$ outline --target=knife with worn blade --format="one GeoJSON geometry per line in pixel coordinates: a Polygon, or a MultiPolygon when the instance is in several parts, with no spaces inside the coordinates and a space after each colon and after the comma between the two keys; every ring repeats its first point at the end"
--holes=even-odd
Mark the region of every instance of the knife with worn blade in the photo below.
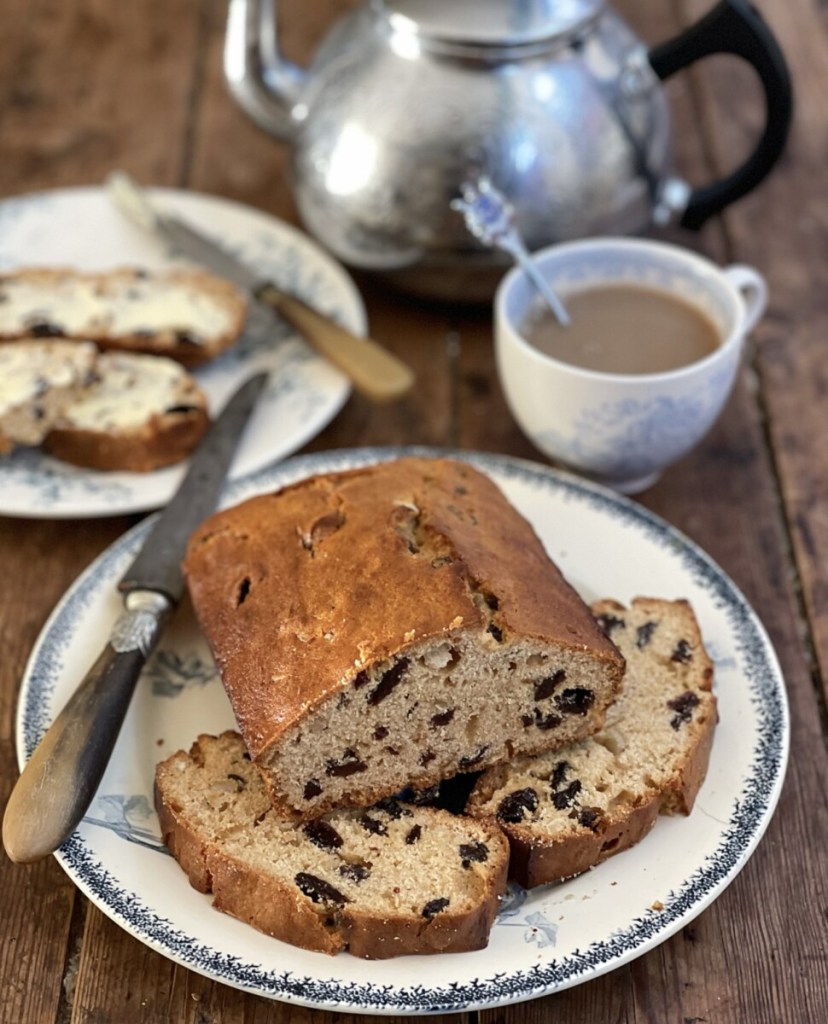
{"type": "Polygon", "coordinates": [[[388,401],[399,398],[411,388],[415,378],[411,369],[372,339],[358,336],[295,296],[282,290],[272,282],[261,280],[252,269],[205,235],[178,218],[156,210],[141,188],[124,172],[115,172],[107,178],[108,193],[120,210],[141,227],[156,234],[170,244],[175,250],[236,285],[260,304],[275,312],[295,328],[311,345],[349,377],[356,388],[374,401],[388,401]]]}
{"type": "Polygon", "coordinates": [[[197,448],[179,489],[155,522],[140,551],[118,585],[124,596],[125,611],[113,627],[106,646],[38,745],[23,770],[8,801],[3,820],[3,845],[12,861],[33,862],[55,851],[77,826],[91,803],[108,763],[140,673],[185,589],[181,565],[190,534],[215,508],[240,437],[268,375],[261,372],[245,381],[230,399],[197,448]]]}

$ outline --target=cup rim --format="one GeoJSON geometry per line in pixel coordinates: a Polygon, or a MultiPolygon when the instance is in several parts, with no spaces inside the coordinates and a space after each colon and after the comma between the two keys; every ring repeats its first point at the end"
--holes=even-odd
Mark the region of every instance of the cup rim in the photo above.
{"type": "MultiPolygon", "coordinates": [[[[512,267],[502,279],[496,291],[494,306],[496,344],[501,324],[509,329],[511,340],[523,353],[532,357],[541,365],[551,364],[574,375],[603,382],[646,383],[673,381],[708,368],[732,349],[740,347],[746,334],[734,326],[721,343],[713,351],[701,358],[670,370],[655,371],[650,373],[619,373],[581,367],[540,351],[523,336],[518,325],[507,316],[505,309],[507,295],[519,278],[526,277],[525,271],[518,265],[512,267]]],[[[556,243],[532,252],[531,256],[541,267],[544,258],[573,251],[596,250],[630,250],[641,251],[659,249],[676,256],[717,279],[727,293],[736,313],[743,303],[738,289],[727,277],[723,268],[705,256],[676,244],[657,240],[628,238],[621,236],[603,236],[556,243]]]]}

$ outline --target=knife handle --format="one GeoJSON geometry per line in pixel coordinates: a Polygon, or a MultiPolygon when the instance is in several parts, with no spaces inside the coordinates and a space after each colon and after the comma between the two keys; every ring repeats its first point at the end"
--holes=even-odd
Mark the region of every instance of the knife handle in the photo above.
{"type": "Polygon", "coordinates": [[[375,401],[382,402],[399,398],[412,387],[415,377],[411,369],[372,339],[357,336],[296,297],[282,291],[268,282],[257,289],[256,298],[273,309],[293,326],[319,351],[350,378],[356,389],[375,401]]]}
{"type": "Polygon", "coordinates": [[[137,681],[146,660],[172,610],[172,604],[160,594],[136,591],[128,596],[127,612],[117,623],[111,639],[42,739],[24,768],[10,796],[3,819],[3,844],[11,861],[26,863],[39,860],[56,850],[78,825],[92,801],[111,755],[137,681]]]}

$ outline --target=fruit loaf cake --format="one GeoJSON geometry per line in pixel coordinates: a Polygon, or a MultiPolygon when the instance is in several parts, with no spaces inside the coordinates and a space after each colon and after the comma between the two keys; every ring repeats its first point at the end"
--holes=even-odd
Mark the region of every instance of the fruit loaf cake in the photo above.
{"type": "Polygon", "coordinates": [[[593,606],[600,625],[613,637],[628,662],[623,692],[609,712],[603,731],[551,754],[516,760],[485,772],[477,783],[465,810],[473,816],[495,818],[508,837],[511,845],[510,875],[527,888],[578,874],[641,840],[654,825],[659,812],[689,814],[706,773],[717,717],[716,700],[712,692],[713,666],[703,644],[694,613],[687,602],[637,598],[629,609],[609,600],[593,606]]]}
{"type": "Polygon", "coordinates": [[[93,378],[97,352],[94,344],[60,341],[36,341],[24,346],[0,343],[0,454],[6,454],[19,446],[39,445],[66,408],[93,378]]]}
{"type": "Polygon", "coordinates": [[[146,472],[181,461],[195,448],[209,425],[206,397],[188,372],[177,363],[164,357],[112,352],[100,354],[96,362],[95,381],[67,406],[44,440],[44,448],[55,457],[73,464],[96,469],[146,472]]]}
{"type": "Polygon", "coordinates": [[[164,840],[198,891],[212,892],[215,907],[265,932],[300,947],[333,954],[347,948],[353,955],[373,959],[409,954],[469,951],[485,947],[505,884],[509,846],[495,824],[454,817],[445,811],[409,806],[390,799],[368,810],[338,811],[302,826],[277,816],[239,734],[228,732],[216,737],[201,735],[189,753],[179,752],[157,766],[156,802],[164,840]]]}
{"type": "Polygon", "coordinates": [[[212,650],[249,751],[263,772],[274,805],[281,814],[311,819],[336,806],[366,806],[407,786],[423,788],[458,772],[481,769],[505,758],[560,746],[598,729],[621,684],[625,662],[612,642],[598,628],[588,608],[550,560],[533,529],[486,476],[461,462],[445,459],[406,458],[346,472],[320,475],[211,516],[193,535],[183,564],[195,611],[212,650]]]}
{"type": "Polygon", "coordinates": [[[56,337],[93,340],[100,348],[165,355],[191,367],[207,362],[234,343],[242,330],[246,315],[246,299],[233,284],[200,270],[149,271],[127,267],[104,273],[82,273],[72,269],[30,268],[0,275],[0,339],[8,340],[26,337],[56,337]]]}

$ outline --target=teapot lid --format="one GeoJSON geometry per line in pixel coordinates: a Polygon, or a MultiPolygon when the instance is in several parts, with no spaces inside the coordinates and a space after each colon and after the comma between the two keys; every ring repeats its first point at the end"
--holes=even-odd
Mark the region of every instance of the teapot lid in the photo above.
{"type": "Polygon", "coordinates": [[[543,42],[565,33],[570,33],[595,17],[604,6],[604,0],[450,0],[374,0],[374,7],[384,12],[394,29],[414,34],[423,39],[450,45],[490,47],[517,46],[543,42]]]}

